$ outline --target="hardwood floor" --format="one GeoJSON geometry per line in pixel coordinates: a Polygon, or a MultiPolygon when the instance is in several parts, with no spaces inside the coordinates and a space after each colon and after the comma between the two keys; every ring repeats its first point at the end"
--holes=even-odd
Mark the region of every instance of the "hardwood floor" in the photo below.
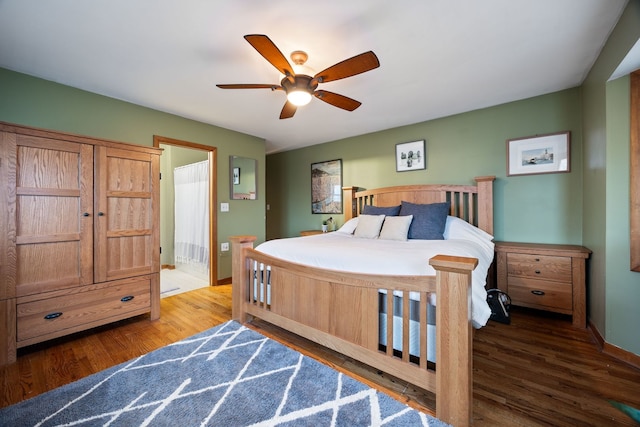
{"type": "MultiPolygon", "coordinates": [[[[636,426],[632,420],[608,404],[607,399],[618,400],[635,407],[640,407],[640,370],[599,352],[589,332],[571,327],[571,321],[561,316],[543,315],[539,312],[514,309],[511,326],[491,322],[474,334],[474,426],[636,426]]],[[[231,298],[230,285],[201,289],[161,299],[161,319],[152,322],[146,315],[20,350],[16,364],[0,368],[0,407],[8,406],[192,335],[228,320],[230,316],[231,298]]],[[[343,356],[261,321],[255,320],[249,326],[298,350],[389,394],[413,407],[432,413],[435,406],[434,396],[343,356]]]]}

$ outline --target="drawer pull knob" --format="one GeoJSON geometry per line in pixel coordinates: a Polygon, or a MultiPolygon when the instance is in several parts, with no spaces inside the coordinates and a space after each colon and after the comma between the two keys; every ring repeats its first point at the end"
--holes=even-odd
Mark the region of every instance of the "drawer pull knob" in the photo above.
{"type": "Polygon", "coordinates": [[[545,295],[545,292],[540,290],[532,290],[531,293],[538,296],[542,296],[545,295]]]}
{"type": "Polygon", "coordinates": [[[53,312],[55,313],[50,313],[44,316],[44,319],[47,320],[51,320],[55,319],[59,317],[64,313],[61,312],[53,312]]]}
{"type": "Polygon", "coordinates": [[[126,296],[121,298],[121,302],[126,302],[130,301],[134,299],[134,296],[126,296]]]}
{"type": "Polygon", "coordinates": [[[83,214],[84,217],[88,217],[91,215],[87,212],[86,212],[84,213],[83,214]]]}
{"type": "Polygon", "coordinates": [[[535,258],[535,261],[538,262],[541,260],[539,258],[535,258]]]}
{"type": "Polygon", "coordinates": [[[102,212],[98,212],[98,216],[103,216],[106,215],[102,212]]]}
{"type": "Polygon", "coordinates": [[[535,270],[535,274],[540,274],[540,270],[535,270]]]}

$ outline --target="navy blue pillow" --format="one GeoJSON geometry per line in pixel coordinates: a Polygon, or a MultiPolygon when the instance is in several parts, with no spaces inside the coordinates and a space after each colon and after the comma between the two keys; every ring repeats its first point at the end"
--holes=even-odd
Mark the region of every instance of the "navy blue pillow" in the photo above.
{"type": "Polygon", "coordinates": [[[449,202],[426,204],[418,204],[402,201],[399,216],[413,215],[413,220],[409,229],[408,235],[408,239],[437,240],[444,240],[443,235],[450,206],[449,202]]]}
{"type": "Polygon", "coordinates": [[[380,207],[371,205],[365,205],[362,214],[371,215],[379,215],[394,216],[398,216],[401,206],[380,207]]]}

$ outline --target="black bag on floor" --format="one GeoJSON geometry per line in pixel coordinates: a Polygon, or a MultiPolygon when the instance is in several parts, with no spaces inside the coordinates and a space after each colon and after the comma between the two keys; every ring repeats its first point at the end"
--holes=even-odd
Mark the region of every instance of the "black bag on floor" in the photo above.
{"type": "Polygon", "coordinates": [[[510,314],[509,314],[511,302],[510,296],[504,292],[498,289],[489,289],[487,292],[487,301],[492,313],[491,314],[490,319],[500,323],[510,324],[510,314]]]}

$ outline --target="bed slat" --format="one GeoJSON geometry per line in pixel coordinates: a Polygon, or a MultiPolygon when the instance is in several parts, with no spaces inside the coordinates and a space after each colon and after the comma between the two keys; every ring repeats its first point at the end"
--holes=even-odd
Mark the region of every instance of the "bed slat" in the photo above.
{"type": "MultiPolygon", "coordinates": [[[[428,297],[428,293],[423,293],[425,294],[421,295],[419,306],[420,306],[419,319],[419,336],[423,337],[427,336],[428,307],[427,302],[428,297]]],[[[424,339],[425,340],[420,340],[420,358],[419,363],[421,369],[427,369],[428,340],[424,339]]]]}
{"type": "Polygon", "coordinates": [[[386,297],[386,323],[387,327],[386,330],[386,354],[389,356],[393,356],[393,340],[394,304],[394,298],[392,293],[387,292],[386,297]]]}
{"type": "MultiPolygon", "coordinates": [[[[410,299],[409,292],[403,290],[402,295],[403,306],[402,309],[402,360],[408,364],[410,360],[410,299]]],[[[393,347],[393,344],[390,346],[393,347]]]]}

